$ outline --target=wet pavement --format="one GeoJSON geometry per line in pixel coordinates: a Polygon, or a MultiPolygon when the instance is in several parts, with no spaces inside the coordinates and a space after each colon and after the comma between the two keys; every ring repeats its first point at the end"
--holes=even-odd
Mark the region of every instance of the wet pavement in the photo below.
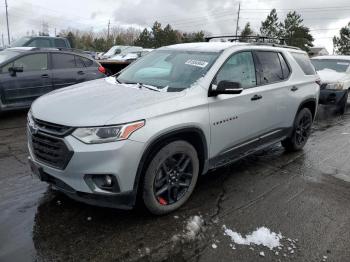
{"type": "Polygon", "coordinates": [[[133,211],[123,211],[93,207],[73,201],[46,185],[31,177],[26,161],[27,157],[25,126],[26,112],[22,111],[0,115],[0,261],[264,261],[350,261],[350,112],[341,117],[329,112],[329,108],[322,107],[311,138],[303,151],[296,153],[287,153],[278,145],[202,177],[191,199],[183,208],[173,214],[161,217],[155,217],[140,209],[133,211]],[[282,245],[278,251],[261,246],[232,245],[230,238],[224,235],[223,225],[244,235],[264,226],[283,235],[282,245]],[[187,223],[194,216],[200,216],[203,221],[191,236],[187,223]],[[292,252],[289,243],[290,240],[296,241],[292,252]],[[264,251],[264,257],[258,254],[264,251]]]}

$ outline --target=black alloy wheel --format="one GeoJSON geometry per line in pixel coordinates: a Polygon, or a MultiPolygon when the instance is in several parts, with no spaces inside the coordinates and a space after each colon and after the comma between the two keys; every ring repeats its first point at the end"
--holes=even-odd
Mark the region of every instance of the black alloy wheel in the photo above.
{"type": "Polygon", "coordinates": [[[144,173],[142,198],[147,209],[152,213],[156,215],[163,215],[174,211],[182,206],[189,198],[193,192],[199,175],[199,160],[197,152],[193,145],[186,141],[182,140],[175,140],[164,145],[154,155],[150,161],[148,166],[144,173]]]}
{"type": "Polygon", "coordinates": [[[185,153],[177,153],[165,159],[161,165],[159,169],[155,178],[154,185],[154,193],[156,198],[161,205],[169,205],[173,204],[181,199],[186,193],[191,184],[193,176],[193,164],[191,158],[185,153]]]}

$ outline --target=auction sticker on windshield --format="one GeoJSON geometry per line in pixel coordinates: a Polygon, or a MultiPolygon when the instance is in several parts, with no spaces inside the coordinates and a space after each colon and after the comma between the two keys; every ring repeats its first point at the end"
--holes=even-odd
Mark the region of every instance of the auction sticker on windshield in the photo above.
{"type": "Polygon", "coordinates": [[[189,60],[184,64],[198,67],[205,68],[208,64],[208,62],[196,60],[189,60]]]}

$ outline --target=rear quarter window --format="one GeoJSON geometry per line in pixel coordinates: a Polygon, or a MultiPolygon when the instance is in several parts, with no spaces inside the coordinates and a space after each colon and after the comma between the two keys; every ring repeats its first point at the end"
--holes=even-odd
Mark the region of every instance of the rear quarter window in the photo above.
{"type": "Polygon", "coordinates": [[[310,59],[307,54],[303,53],[298,53],[292,52],[291,54],[302,70],[305,74],[306,75],[315,75],[316,73],[315,69],[310,60],[310,59]]]}
{"type": "Polygon", "coordinates": [[[85,67],[90,67],[95,63],[93,61],[87,58],[81,57],[81,58],[85,65],[85,67]]]}

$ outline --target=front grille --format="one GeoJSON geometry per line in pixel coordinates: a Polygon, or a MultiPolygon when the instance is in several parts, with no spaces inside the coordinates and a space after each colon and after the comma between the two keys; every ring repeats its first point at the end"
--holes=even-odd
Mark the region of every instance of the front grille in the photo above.
{"type": "Polygon", "coordinates": [[[36,160],[43,163],[47,165],[61,170],[65,169],[73,155],[73,151],[70,150],[66,144],[63,139],[59,138],[40,132],[34,134],[30,134],[30,142],[32,150],[36,160]]]}
{"type": "Polygon", "coordinates": [[[61,136],[59,137],[65,136],[72,132],[74,128],[69,127],[61,125],[51,123],[37,119],[34,119],[34,121],[36,125],[41,131],[45,133],[50,134],[57,136],[61,136]]]}

